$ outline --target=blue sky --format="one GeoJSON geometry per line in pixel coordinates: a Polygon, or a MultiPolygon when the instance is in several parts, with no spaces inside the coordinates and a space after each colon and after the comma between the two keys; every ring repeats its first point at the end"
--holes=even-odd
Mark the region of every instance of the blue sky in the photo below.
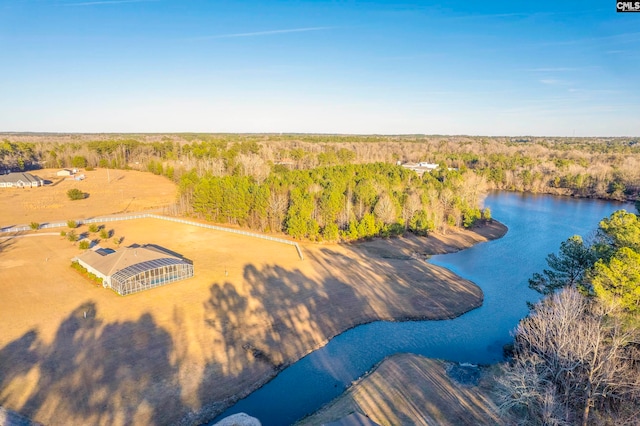
{"type": "Polygon", "coordinates": [[[0,0],[0,131],[103,132],[289,132],[336,133],[603,136],[640,136],[640,13],[615,13],[615,1],[438,1],[270,1],[142,0],[0,0]]]}

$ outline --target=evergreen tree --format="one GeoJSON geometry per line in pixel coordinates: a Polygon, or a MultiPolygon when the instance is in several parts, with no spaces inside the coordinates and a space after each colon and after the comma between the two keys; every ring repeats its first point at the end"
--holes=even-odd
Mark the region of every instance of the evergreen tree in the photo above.
{"type": "Polygon", "coordinates": [[[600,222],[600,229],[610,241],[612,247],[615,249],[623,247],[629,247],[640,252],[640,221],[637,215],[626,212],[626,210],[619,210],[611,214],[610,218],[606,218],[600,222]]]}
{"type": "Polygon", "coordinates": [[[602,259],[595,264],[592,282],[593,288],[595,293],[598,297],[606,300],[619,302],[626,311],[631,314],[636,314],[640,313],[640,253],[628,247],[623,247],[617,251],[609,261],[602,259]]]}
{"type": "Polygon", "coordinates": [[[561,243],[559,254],[553,253],[547,256],[547,263],[551,269],[545,269],[542,274],[536,272],[529,281],[529,287],[543,294],[549,294],[564,287],[576,287],[581,286],[584,275],[593,266],[597,259],[596,253],[593,247],[584,244],[582,237],[576,235],[561,243]]]}

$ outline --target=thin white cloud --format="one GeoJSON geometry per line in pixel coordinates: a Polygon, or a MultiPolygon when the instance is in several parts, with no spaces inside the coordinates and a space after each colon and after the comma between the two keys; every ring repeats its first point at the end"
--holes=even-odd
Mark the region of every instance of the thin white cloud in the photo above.
{"type": "Polygon", "coordinates": [[[548,68],[535,68],[529,69],[526,71],[535,72],[562,72],[577,71],[593,67],[576,68],[578,67],[552,67],[548,68]]]}
{"type": "Polygon", "coordinates": [[[317,31],[329,30],[334,27],[306,27],[304,28],[283,29],[277,30],[273,30],[253,32],[241,33],[232,33],[198,37],[191,38],[188,40],[203,40],[218,39],[231,38],[250,37],[254,37],[274,35],[290,33],[308,32],[317,31]]]}
{"type": "Polygon", "coordinates": [[[563,86],[567,88],[571,87],[576,85],[576,81],[570,80],[560,79],[550,76],[552,77],[540,79],[539,82],[542,84],[552,86],[563,86]]]}
{"type": "Polygon", "coordinates": [[[65,3],[64,6],[90,6],[103,5],[120,4],[131,3],[152,2],[156,2],[160,0],[98,0],[96,1],[90,1],[71,3],[65,3]]]}
{"type": "Polygon", "coordinates": [[[445,19],[456,21],[469,20],[497,19],[506,18],[528,18],[542,14],[537,13],[533,14],[529,13],[499,13],[497,14],[478,14],[462,15],[447,17],[445,19]]]}

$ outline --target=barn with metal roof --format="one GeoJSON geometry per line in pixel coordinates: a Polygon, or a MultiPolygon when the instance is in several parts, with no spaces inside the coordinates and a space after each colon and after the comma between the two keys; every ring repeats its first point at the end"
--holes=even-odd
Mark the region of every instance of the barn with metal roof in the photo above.
{"type": "Polygon", "coordinates": [[[192,262],[178,255],[160,247],[152,245],[139,246],[135,245],[117,250],[90,250],[75,258],[78,263],[89,271],[102,279],[104,287],[112,289],[121,295],[131,294],[192,277],[194,273],[192,262]]]}

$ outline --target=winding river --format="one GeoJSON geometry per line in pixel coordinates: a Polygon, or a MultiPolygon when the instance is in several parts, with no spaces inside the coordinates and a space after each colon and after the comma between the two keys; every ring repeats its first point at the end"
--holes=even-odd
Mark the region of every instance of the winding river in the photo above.
{"type": "Polygon", "coordinates": [[[483,306],[455,319],[439,321],[376,322],[356,327],[334,338],[325,346],[311,353],[280,373],[276,378],[226,411],[216,420],[235,413],[244,412],[260,419],[263,425],[283,425],[290,424],[319,408],[342,393],[347,386],[386,357],[396,353],[409,352],[458,362],[491,363],[502,360],[502,346],[511,341],[510,332],[527,312],[526,301],[536,301],[540,296],[528,288],[528,277],[546,267],[545,258],[547,254],[557,251],[560,243],[575,234],[586,236],[593,232],[602,218],[621,208],[633,211],[633,205],[593,200],[496,192],[486,198],[485,205],[491,208],[493,217],[509,227],[509,232],[501,239],[481,244],[457,253],[431,257],[431,262],[447,268],[479,285],[485,294],[483,306]]]}

